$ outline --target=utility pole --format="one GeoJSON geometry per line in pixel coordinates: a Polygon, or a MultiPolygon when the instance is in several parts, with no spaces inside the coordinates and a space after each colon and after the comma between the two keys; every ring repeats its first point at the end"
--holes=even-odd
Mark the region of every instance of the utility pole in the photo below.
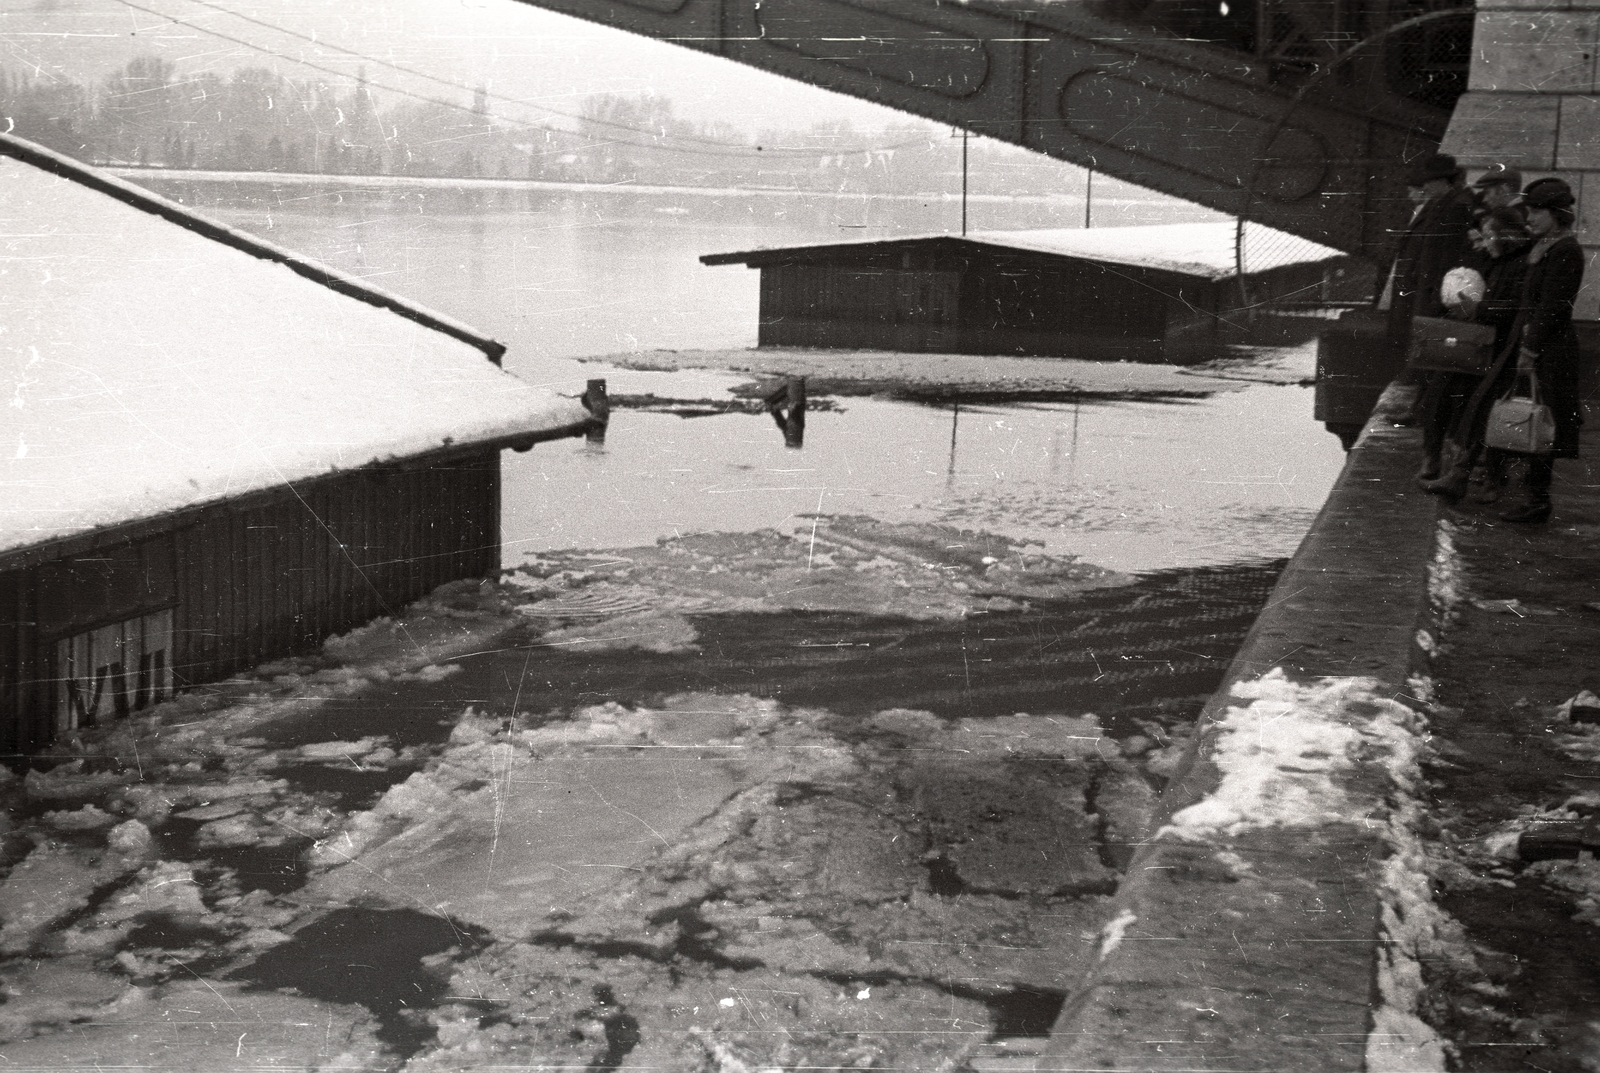
{"type": "MultiPolygon", "coordinates": [[[[960,132],[962,148],[961,175],[962,179],[961,198],[961,234],[963,238],[968,232],[968,145],[969,131],[963,127],[960,132]]],[[[952,130],[952,137],[956,134],[952,130]]]]}
{"type": "Polygon", "coordinates": [[[1086,171],[1086,186],[1083,229],[1089,229],[1091,225],[1092,197],[1092,186],[1094,169],[1090,166],[1086,171]]]}
{"type": "Polygon", "coordinates": [[[969,132],[963,127],[962,136],[962,228],[961,232],[964,237],[967,233],[968,209],[968,142],[969,132]]]}

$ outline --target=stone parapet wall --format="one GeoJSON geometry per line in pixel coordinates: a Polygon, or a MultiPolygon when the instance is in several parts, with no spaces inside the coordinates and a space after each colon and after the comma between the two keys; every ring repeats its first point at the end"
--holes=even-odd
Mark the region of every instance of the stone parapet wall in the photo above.
{"type": "Polygon", "coordinates": [[[1468,92],[1459,101],[1441,148],[1467,167],[1470,178],[1496,163],[1522,170],[1525,183],[1551,174],[1569,181],[1578,198],[1578,232],[1589,261],[1574,315],[1581,321],[1600,321],[1600,0],[1479,0],[1468,92]]]}
{"type": "Polygon", "coordinates": [[[1421,432],[1393,421],[1411,402],[1404,388],[1386,391],[1324,505],[1201,716],[1189,753],[1164,790],[1105,918],[1093,964],[1072,988],[1043,1057],[1026,1067],[974,1064],[981,1073],[1064,1073],[1068,1071],[1397,1071],[1443,1073],[1442,1043],[1420,1019],[1419,964],[1434,948],[1437,921],[1415,831],[1424,725],[1400,700],[1416,697],[1435,629],[1429,571],[1436,554],[1439,501],[1412,485],[1421,432]]]}

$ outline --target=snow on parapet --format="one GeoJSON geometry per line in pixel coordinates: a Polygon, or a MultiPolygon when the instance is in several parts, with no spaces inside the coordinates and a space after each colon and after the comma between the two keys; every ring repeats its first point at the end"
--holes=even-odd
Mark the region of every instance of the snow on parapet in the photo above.
{"type": "Polygon", "coordinates": [[[309,278],[302,264],[209,234],[207,220],[185,228],[173,216],[185,212],[137,190],[112,189],[80,165],[37,166],[32,157],[0,155],[0,366],[6,373],[0,388],[0,552],[262,489],[431,451],[576,428],[588,417],[579,404],[524,383],[485,360],[495,343],[423,310],[399,311],[394,296],[351,297],[362,285],[309,278]]]}
{"type": "MultiPolygon", "coordinates": [[[[1421,965],[1439,961],[1454,942],[1457,928],[1433,903],[1425,851],[1416,831],[1418,817],[1419,757],[1425,738],[1425,721],[1417,713],[1380,693],[1380,683],[1367,677],[1329,678],[1300,686],[1277,667],[1263,676],[1236,684],[1230,694],[1247,703],[1229,707],[1208,731],[1215,736],[1207,755],[1221,775],[1214,793],[1175,814],[1158,835],[1195,843],[1213,843],[1258,828],[1309,828],[1336,823],[1356,823],[1373,829],[1390,848],[1378,881],[1382,926],[1376,949],[1376,974],[1380,999],[1366,1044],[1366,1068],[1377,1073],[1426,1073],[1445,1069],[1445,1046],[1435,1031],[1418,1016],[1425,987],[1421,965]],[[1389,777],[1383,798],[1351,785],[1350,775],[1375,765],[1389,777]]],[[[1238,870],[1243,858],[1228,848],[1218,849],[1238,870]]]]}
{"type": "Polygon", "coordinates": [[[1377,693],[1378,683],[1368,678],[1330,678],[1299,686],[1277,668],[1261,677],[1234,685],[1232,695],[1249,703],[1228,708],[1215,725],[1216,738],[1208,757],[1221,773],[1220,786],[1205,799],[1176,813],[1163,831],[1184,840],[1199,841],[1261,827],[1313,826],[1330,822],[1361,821],[1365,810],[1356,808],[1342,777],[1365,763],[1379,762],[1398,780],[1415,760],[1417,716],[1405,707],[1377,693]]]}

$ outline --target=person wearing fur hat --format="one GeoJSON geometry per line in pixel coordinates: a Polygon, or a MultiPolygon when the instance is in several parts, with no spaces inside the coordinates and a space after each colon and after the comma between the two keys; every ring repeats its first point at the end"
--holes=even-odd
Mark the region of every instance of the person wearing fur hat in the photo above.
{"type": "MultiPolygon", "coordinates": [[[[1402,366],[1410,340],[1413,316],[1443,317],[1447,311],[1439,291],[1445,272],[1466,262],[1472,254],[1469,238],[1474,222],[1475,198],[1465,185],[1463,170],[1452,155],[1435,153],[1407,175],[1407,184],[1422,201],[1398,246],[1388,289],[1387,340],[1396,367],[1402,366]]],[[[1424,374],[1418,379],[1401,380],[1419,386],[1418,400],[1408,421],[1422,424],[1424,433],[1424,461],[1416,476],[1419,481],[1433,480],[1440,475],[1440,453],[1449,419],[1442,411],[1450,406],[1443,378],[1424,374]]]]}
{"type": "Polygon", "coordinates": [[[1523,501],[1500,515],[1506,521],[1537,524],[1547,521],[1551,513],[1550,489],[1555,458],[1576,458],[1582,421],[1579,388],[1579,347],[1572,321],[1573,303],[1581,285],[1584,266],[1583,253],[1572,232],[1575,200],[1569,185],[1559,178],[1543,178],[1526,186],[1520,202],[1527,214],[1529,230],[1536,241],[1526,257],[1528,265],[1521,304],[1517,370],[1536,374],[1544,403],[1550,407],[1557,426],[1552,454],[1529,456],[1523,501]]]}

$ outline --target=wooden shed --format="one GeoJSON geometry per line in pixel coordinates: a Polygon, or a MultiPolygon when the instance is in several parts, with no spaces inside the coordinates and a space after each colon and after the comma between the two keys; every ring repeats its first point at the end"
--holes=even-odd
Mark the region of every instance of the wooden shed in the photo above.
{"type": "Polygon", "coordinates": [[[773,346],[1173,360],[1241,337],[1248,319],[1241,308],[1288,300],[1314,302],[1370,289],[1370,277],[1342,252],[1267,228],[1247,224],[1244,263],[1248,288],[1240,288],[1236,225],[1225,222],[1110,228],[975,232],[770,248],[702,256],[704,265],[744,264],[761,270],[759,346],[773,346]]]}
{"type": "Polygon", "coordinates": [[[500,449],[583,432],[592,419],[579,403],[529,386],[497,367],[504,347],[466,327],[31,144],[0,136],[0,357],[8,371],[0,446],[0,747],[16,756],[73,730],[146,707],[179,690],[225,677],[262,661],[314,649],[327,637],[397,609],[446,581],[492,574],[499,566],[500,449]]]}

